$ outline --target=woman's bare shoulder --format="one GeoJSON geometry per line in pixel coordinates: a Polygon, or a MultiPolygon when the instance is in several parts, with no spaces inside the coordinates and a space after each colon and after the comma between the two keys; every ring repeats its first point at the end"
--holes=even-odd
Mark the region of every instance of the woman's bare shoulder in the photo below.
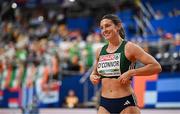
{"type": "Polygon", "coordinates": [[[130,41],[128,41],[125,47],[126,50],[134,52],[136,52],[134,51],[142,48],[137,44],[134,43],[130,41]]]}
{"type": "Polygon", "coordinates": [[[138,45],[130,41],[128,41],[126,45],[126,47],[131,48],[135,46],[139,46],[138,45]]]}
{"type": "Polygon", "coordinates": [[[135,54],[136,56],[139,52],[140,51],[143,49],[139,48],[141,47],[136,44],[132,42],[128,41],[126,45],[125,46],[125,54],[128,59],[132,61],[136,60],[135,59],[135,54]]]}

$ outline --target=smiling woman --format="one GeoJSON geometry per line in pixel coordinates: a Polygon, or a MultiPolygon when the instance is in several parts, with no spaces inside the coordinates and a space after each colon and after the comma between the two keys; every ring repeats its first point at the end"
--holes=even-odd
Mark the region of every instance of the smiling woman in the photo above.
{"type": "Polygon", "coordinates": [[[150,55],[137,45],[131,42],[125,40],[125,36],[123,27],[121,22],[117,15],[109,14],[102,17],[102,18],[100,22],[101,33],[108,42],[109,43],[105,45],[101,48],[99,48],[96,54],[96,59],[95,63],[94,68],[90,76],[90,79],[93,84],[98,84],[101,80],[102,82],[102,86],[100,103],[98,111],[98,114],[108,114],[112,113],[119,114],[140,114],[140,111],[137,105],[136,100],[133,89],[132,90],[131,84],[131,80],[133,76],[142,76],[156,74],[160,72],[161,72],[161,67],[159,63],[150,55]],[[145,65],[143,67],[135,69],[135,61],[139,61],[145,65]]]}

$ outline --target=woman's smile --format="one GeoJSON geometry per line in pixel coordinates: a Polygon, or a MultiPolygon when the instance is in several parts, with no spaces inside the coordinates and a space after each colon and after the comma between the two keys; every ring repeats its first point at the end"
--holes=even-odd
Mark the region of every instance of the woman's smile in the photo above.
{"type": "Polygon", "coordinates": [[[109,39],[111,36],[111,32],[104,32],[103,35],[106,39],[109,39]]]}

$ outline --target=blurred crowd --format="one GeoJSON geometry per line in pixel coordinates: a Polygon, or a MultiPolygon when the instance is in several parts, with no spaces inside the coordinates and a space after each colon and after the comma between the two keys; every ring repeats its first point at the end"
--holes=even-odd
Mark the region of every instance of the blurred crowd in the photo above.
{"type": "MultiPolygon", "coordinates": [[[[92,32],[84,38],[80,30],[74,30],[72,31],[68,30],[66,23],[51,23],[39,15],[34,16],[36,13],[31,17],[24,17],[19,10],[16,10],[15,19],[11,20],[3,20],[0,25],[0,74],[3,76],[0,76],[1,88],[4,88],[10,86],[11,80],[14,80],[15,85],[17,86],[28,80],[28,78],[22,78],[23,76],[27,76],[33,72],[32,70],[36,68],[36,73],[40,73],[44,75],[44,80],[48,80],[45,75],[51,75],[53,79],[58,79],[60,74],[74,74],[78,73],[83,74],[87,70],[93,65],[94,56],[95,50],[96,52],[97,47],[102,46],[104,42],[99,32],[92,32]],[[13,72],[17,74],[13,78],[9,75],[13,72]],[[30,18],[27,20],[22,18],[30,18]],[[23,75],[24,72],[28,75],[23,75]]],[[[29,76],[30,80],[34,80],[38,77],[30,77],[29,76]]]]}

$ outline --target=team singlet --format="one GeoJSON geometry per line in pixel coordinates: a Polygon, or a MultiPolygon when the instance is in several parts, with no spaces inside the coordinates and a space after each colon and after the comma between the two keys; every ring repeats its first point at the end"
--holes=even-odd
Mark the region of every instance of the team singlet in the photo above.
{"type": "Polygon", "coordinates": [[[102,78],[109,78],[118,77],[123,73],[130,69],[134,68],[134,64],[126,58],[124,51],[125,46],[127,42],[123,40],[121,44],[117,50],[113,53],[108,53],[106,50],[108,46],[108,44],[105,45],[102,49],[100,53],[97,67],[97,71],[101,77],[102,78]]]}

